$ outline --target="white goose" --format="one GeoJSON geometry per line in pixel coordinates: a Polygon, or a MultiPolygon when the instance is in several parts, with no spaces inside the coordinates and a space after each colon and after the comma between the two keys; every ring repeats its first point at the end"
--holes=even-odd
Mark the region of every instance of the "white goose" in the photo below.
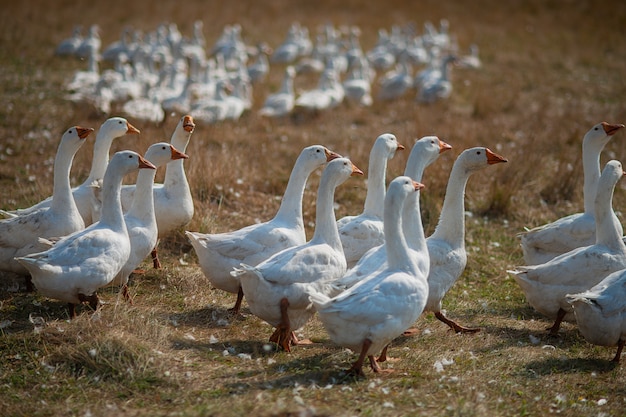
{"type": "Polygon", "coordinates": [[[275,117],[279,117],[287,115],[293,110],[295,102],[294,86],[295,70],[292,65],[285,68],[285,73],[280,90],[277,92],[268,96],[265,100],[263,105],[259,112],[260,116],[275,117]]]}
{"type": "Polygon", "coordinates": [[[322,288],[345,273],[346,263],[337,229],[333,206],[335,189],[352,175],[363,174],[348,158],[338,158],[329,162],[323,172],[320,182],[317,199],[315,232],[311,240],[305,244],[289,248],[277,253],[255,267],[244,264],[232,273],[238,277],[252,313],[276,328],[269,340],[282,346],[286,351],[290,351],[290,345],[299,343],[293,331],[303,326],[315,312],[304,289],[308,287],[324,292],[322,288]]]}
{"type": "MultiPolygon", "coordinates": [[[[406,164],[404,175],[410,177],[417,182],[421,182],[424,170],[438,158],[440,154],[450,149],[450,145],[435,136],[427,136],[418,140],[413,146],[406,164]]],[[[384,244],[368,250],[350,270],[333,284],[333,296],[355,285],[365,276],[369,275],[386,267],[387,260],[386,245],[384,244]]],[[[411,250],[420,251],[424,237],[424,231],[421,222],[421,215],[419,211],[419,192],[409,197],[403,208],[402,221],[404,235],[411,250]]],[[[429,258],[422,261],[416,256],[417,265],[420,270],[428,270],[430,263],[429,258]]]]}
{"type": "MultiPolygon", "coordinates": [[[[154,203],[153,187],[156,170],[141,170],[137,176],[133,202],[130,208],[124,215],[124,219],[130,240],[131,250],[127,261],[111,283],[113,285],[122,285],[122,295],[130,301],[127,284],[130,275],[151,252],[156,246],[158,234],[154,203]]],[[[174,160],[189,158],[186,154],[178,151],[173,145],[163,142],[150,145],[144,157],[157,168],[174,160]]]]}
{"type": "Polygon", "coordinates": [[[611,273],[626,268],[626,246],[622,239],[621,228],[612,208],[612,201],[614,189],[618,181],[623,177],[624,173],[620,162],[613,160],[607,163],[599,180],[595,202],[596,232],[596,241],[594,245],[576,248],[541,265],[521,266],[509,272],[524,291],[527,300],[531,306],[544,315],[555,320],[553,326],[549,328],[551,334],[557,334],[563,320],[574,321],[572,306],[567,302],[566,295],[581,292],[589,289],[611,273]]]}
{"type": "MultiPolygon", "coordinates": [[[[127,134],[138,134],[140,131],[130,124],[126,119],[119,117],[114,117],[105,121],[101,126],[98,132],[94,143],[92,165],[88,178],[80,185],[72,189],[72,193],[77,207],[86,226],[90,225],[93,221],[98,220],[91,218],[94,210],[93,203],[93,185],[103,178],[109,159],[109,153],[113,140],[127,134]]],[[[17,210],[11,213],[18,214],[26,213],[50,205],[51,198],[48,198],[29,208],[17,210]]]]}
{"type": "Polygon", "coordinates": [[[526,265],[533,265],[545,263],[557,256],[579,247],[592,245],[595,241],[594,203],[598,181],[600,177],[600,155],[604,147],[617,131],[624,128],[624,124],[610,124],[603,122],[593,126],[584,136],[582,143],[582,156],[584,183],[583,187],[584,207],[584,213],[576,213],[559,219],[554,222],[534,228],[521,234],[521,244],[526,265]]]}
{"type": "Polygon", "coordinates": [[[243,293],[238,277],[232,276],[231,271],[242,263],[254,266],[280,251],[290,247],[305,244],[306,238],[302,210],[303,195],[307,181],[311,173],[328,162],[341,156],[320,145],[312,145],[302,150],[292,170],[280,207],[274,218],[266,222],[250,225],[235,231],[217,234],[207,234],[187,231],[186,234],[195,250],[201,269],[213,286],[221,290],[238,294],[237,301],[231,311],[238,315],[243,297],[243,293]]]}
{"type": "Polygon", "coordinates": [[[123,177],[132,171],[141,168],[156,169],[152,164],[146,161],[137,153],[130,151],[123,151],[115,154],[111,160],[104,176],[103,189],[103,215],[99,222],[93,224],[83,230],[71,234],[61,239],[49,250],[16,258],[31,274],[34,285],[41,294],[47,297],[61,300],[68,303],[70,317],[75,317],[75,305],[87,301],[95,310],[99,302],[96,291],[110,282],[116,275],[128,259],[130,252],[130,243],[124,220],[120,202],[120,191],[123,177]]]}
{"type": "Polygon", "coordinates": [[[442,311],[442,300],[464,271],[467,261],[467,254],[465,248],[465,214],[464,203],[466,186],[470,176],[477,171],[494,164],[507,162],[507,159],[484,147],[475,147],[464,150],[457,158],[452,168],[449,178],[443,205],[435,232],[426,240],[430,257],[430,272],[428,277],[429,291],[428,299],[425,310],[433,312],[436,318],[448,325],[456,332],[474,332],[479,330],[461,326],[452,320],[446,317],[442,311]]]}
{"type": "MultiPolygon", "coordinates": [[[[194,216],[194,203],[184,167],[184,159],[178,159],[167,164],[163,183],[155,183],[153,187],[154,197],[154,203],[159,239],[164,237],[188,224],[194,216]]],[[[172,135],[170,142],[176,149],[184,153],[187,147],[195,128],[194,120],[189,114],[181,117],[172,135]]],[[[133,202],[135,186],[123,186],[122,193],[122,207],[125,212],[129,210],[133,202]]],[[[152,252],[154,267],[160,269],[161,265],[158,258],[157,247],[152,252]]]]}
{"type": "MultiPolygon", "coordinates": [[[[84,222],[72,197],[69,175],[74,157],[93,129],[74,126],[65,131],[58,146],[54,164],[53,193],[49,206],[35,210],[0,221],[0,270],[12,272],[22,275],[28,275],[28,271],[13,258],[15,257],[43,250],[47,247],[38,242],[38,238],[44,238],[64,236],[85,228],[84,222]]],[[[26,286],[30,287],[29,281],[26,286]]]]}
{"type": "MultiPolygon", "coordinates": [[[[385,268],[364,277],[361,282],[332,299],[314,289],[309,290],[309,298],[317,311],[324,326],[334,343],[361,353],[348,372],[364,377],[362,366],[366,356],[369,360],[372,370],[378,373],[382,370],[374,358],[375,353],[383,351],[393,339],[402,334],[421,314],[426,303],[428,292],[427,278],[429,270],[420,271],[414,259],[415,254],[408,246],[402,230],[401,220],[403,207],[409,195],[424,187],[423,185],[414,181],[410,177],[402,176],[391,181],[385,200],[384,221],[387,252],[387,264],[385,268]]],[[[422,233],[422,248],[420,253],[424,258],[428,258],[424,237],[422,233]]]]}
{"type": "Polygon", "coordinates": [[[603,346],[617,346],[617,351],[612,361],[619,362],[623,348],[626,343],[626,270],[620,270],[609,275],[600,282],[588,290],[580,293],[567,295],[567,300],[573,307],[575,318],[581,333],[588,342],[603,346]]]}
{"type": "Polygon", "coordinates": [[[403,150],[404,146],[399,143],[394,135],[390,133],[384,133],[377,137],[370,152],[368,171],[367,192],[363,212],[355,216],[345,216],[337,221],[340,237],[348,268],[352,268],[366,251],[384,242],[383,223],[383,215],[386,184],[385,182],[387,165],[388,160],[394,157],[397,150],[403,150]]]}

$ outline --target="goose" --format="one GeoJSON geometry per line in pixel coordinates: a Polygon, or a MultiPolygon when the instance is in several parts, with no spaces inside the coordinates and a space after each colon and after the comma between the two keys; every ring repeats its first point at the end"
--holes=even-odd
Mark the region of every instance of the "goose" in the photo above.
{"type": "Polygon", "coordinates": [[[390,133],[384,133],[377,137],[370,152],[368,171],[367,192],[363,212],[359,215],[343,217],[337,221],[337,225],[348,268],[352,268],[363,255],[368,250],[383,243],[384,239],[383,226],[383,217],[385,190],[386,186],[385,179],[388,160],[394,157],[397,150],[405,150],[404,146],[398,142],[396,136],[390,133]]]}
{"type": "Polygon", "coordinates": [[[75,305],[87,301],[96,310],[99,300],[96,291],[110,282],[117,274],[128,259],[131,249],[120,203],[120,193],[123,177],[134,170],[146,168],[155,170],[154,166],[134,151],[120,151],[113,156],[105,172],[103,184],[103,214],[100,221],[62,238],[49,249],[45,251],[22,256],[16,258],[31,274],[33,284],[43,296],[67,302],[70,317],[75,318],[75,305]]]}
{"type": "MultiPolygon", "coordinates": [[[[88,136],[95,129],[73,126],[65,131],[58,146],[54,164],[53,192],[50,205],[0,221],[0,270],[11,272],[21,275],[28,275],[28,271],[13,258],[42,250],[46,247],[38,242],[38,238],[46,238],[64,236],[79,230],[83,230],[85,226],[72,196],[69,176],[73,159],[76,153],[82,146],[88,136]]],[[[31,290],[30,283],[27,279],[27,288],[31,290]]]]}
{"type": "Polygon", "coordinates": [[[336,77],[333,70],[325,70],[321,74],[316,88],[302,92],[296,99],[294,107],[300,109],[311,112],[316,112],[328,109],[335,105],[335,99],[333,98],[334,84],[336,81],[336,77]]]}
{"type": "MultiPolygon", "coordinates": [[[[193,199],[183,164],[185,158],[181,158],[167,164],[163,183],[155,183],[153,187],[155,212],[159,239],[164,237],[188,224],[193,217],[194,211],[193,199]]],[[[194,119],[189,114],[181,117],[171,137],[170,142],[180,152],[185,152],[195,128],[194,119]]],[[[134,184],[122,187],[121,194],[121,201],[124,213],[128,211],[133,203],[135,188],[134,184]]],[[[154,268],[161,269],[161,265],[156,245],[152,253],[154,268]]]]}
{"type": "MultiPolygon", "coordinates": [[[[361,376],[365,376],[362,368],[365,358],[369,358],[371,369],[378,374],[381,370],[373,355],[385,349],[393,339],[402,334],[421,314],[426,302],[428,291],[427,277],[428,269],[420,272],[414,259],[416,254],[410,250],[402,231],[401,218],[403,206],[409,195],[423,188],[423,184],[413,181],[410,177],[402,176],[391,181],[385,200],[384,221],[387,251],[387,262],[385,268],[366,276],[357,284],[334,298],[330,298],[325,294],[312,288],[307,291],[310,300],[318,314],[321,321],[333,342],[361,354],[347,372],[361,376]]],[[[428,254],[424,243],[420,255],[427,259],[428,254]]]]}
{"type": "Polygon", "coordinates": [[[453,329],[456,333],[475,332],[479,330],[462,326],[446,316],[442,310],[442,300],[450,289],[463,273],[467,262],[467,255],[465,247],[465,213],[464,202],[466,185],[471,175],[479,170],[495,164],[508,162],[507,159],[485,147],[474,147],[465,150],[457,157],[450,173],[440,217],[434,232],[426,241],[430,258],[430,271],[428,277],[429,293],[425,311],[433,312],[435,317],[453,329]]]}
{"type": "Polygon", "coordinates": [[[76,51],[76,56],[80,58],[87,58],[96,53],[99,59],[101,44],[100,33],[100,29],[98,25],[94,24],[89,27],[87,36],[83,40],[79,46],[76,51]]]}
{"type": "Polygon", "coordinates": [[[186,231],[186,234],[196,253],[201,269],[213,286],[221,290],[238,294],[236,304],[230,311],[238,315],[243,297],[243,293],[238,277],[231,276],[230,272],[242,263],[253,266],[258,264],[283,249],[304,244],[306,239],[302,210],[303,196],[307,180],[314,170],[341,156],[320,145],[313,145],[303,149],[297,159],[293,168],[278,211],[272,219],[266,222],[250,225],[235,231],[217,234],[205,234],[197,232],[186,231]]]}
{"type": "Polygon", "coordinates": [[[369,73],[369,69],[367,61],[364,57],[355,58],[355,63],[351,67],[346,78],[343,82],[343,88],[345,92],[345,98],[349,101],[365,107],[373,105],[373,99],[371,93],[371,83],[369,73]]]}
{"type": "Polygon", "coordinates": [[[433,72],[428,76],[421,80],[416,86],[418,90],[416,98],[416,101],[420,103],[433,103],[439,100],[448,98],[452,92],[452,84],[450,80],[450,64],[457,61],[457,57],[450,55],[443,58],[441,62],[441,68],[437,71],[433,72]]]}
{"type": "Polygon", "coordinates": [[[563,320],[575,321],[572,307],[567,301],[566,295],[586,291],[611,273],[626,268],[626,246],[623,241],[619,221],[614,214],[612,207],[613,192],[617,183],[624,175],[621,163],[612,159],[605,166],[599,179],[595,201],[596,233],[596,244],[577,248],[556,257],[544,264],[525,266],[520,266],[509,272],[522,289],[529,304],[540,313],[555,320],[553,325],[548,329],[552,335],[556,335],[563,320]]]}
{"type": "Polygon", "coordinates": [[[545,263],[557,256],[570,251],[578,247],[591,245],[595,243],[595,225],[594,204],[598,181],[600,177],[600,154],[607,143],[620,129],[624,128],[624,124],[611,124],[602,122],[595,125],[585,133],[582,143],[582,158],[584,183],[583,187],[584,209],[583,213],[576,213],[559,219],[553,222],[529,230],[520,234],[525,265],[535,265],[545,263]]]}
{"type": "MultiPolygon", "coordinates": [[[[440,154],[452,148],[449,144],[435,136],[425,136],[415,142],[409,155],[403,175],[410,177],[417,182],[421,182],[424,170],[438,158],[440,154]]],[[[387,258],[385,242],[382,244],[367,251],[347,273],[333,284],[333,296],[355,285],[365,276],[386,267],[387,258]]],[[[421,223],[421,215],[417,209],[419,202],[419,192],[409,196],[408,200],[404,205],[402,220],[404,235],[411,250],[420,250],[424,233],[423,227],[421,223]]],[[[429,258],[427,264],[418,262],[418,267],[421,271],[429,267],[430,261],[429,258]]]]}
{"type": "Polygon", "coordinates": [[[287,66],[285,72],[280,90],[277,92],[267,96],[262,107],[259,111],[260,116],[273,117],[281,117],[289,114],[293,110],[295,102],[294,86],[295,70],[293,66],[287,66]]]}
{"type": "Polygon", "coordinates": [[[413,85],[412,68],[407,54],[402,54],[396,68],[383,76],[380,81],[380,88],[378,94],[378,99],[383,100],[391,100],[396,99],[404,95],[413,85]]]}
{"type": "Polygon", "coordinates": [[[575,294],[567,294],[567,301],[572,305],[577,325],[584,338],[590,343],[603,346],[617,346],[617,351],[612,361],[618,363],[626,341],[626,270],[620,270],[610,274],[596,285],[585,291],[575,294]]]}
{"type": "Polygon", "coordinates": [[[280,251],[256,266],[241,264],[240,268],[234,269],[231,274],[240,278],[242,289],[252,313],[276,328],[270,339],[289,353],[291,344],[299,344],[294,331],[301,327],[316,313],[305,291],[305,286],[320,290],[333,280],[343,275],[346,269],[346,263],[337,229],[333,205],[335,189],[351,176],[364,174],[348,158],[336,158],[327,164],[322,174],[317,197],[315,229],[312,239],[306,243],[280,251]]]}
{"type": "MultiPolygon", "coordinates": [[[[153,187],[156,170],[140,170],[137,176],[134,197],[131,207],[124,215],[124,219],[129,236],[131,249],[129,258],[110,284],[122,287],[122,293],[126,299],[130,300],[127,284],[130,275],[137,267],[156,246],[158,233],[154,204],[153,187]]],[[[171,144],[162,142],[151,145],[143,157],[157,168],[177,159],[187,159],[188,155],[179,151],[171,144]]]]}
{"type": "Polygon", "coordinates": [[[248,76],[253,84],[257,84],[265,80],[270,69],[268,55],[271,55],[272,50],[266,43],[262,43],[257,46],[257,55],[255,61],[247,67],[248,76]]]}
{"type": "Polygon", "coordinates": [[[72,36],[61,41],[57,46],[55,50],[55,54],[59,56],[74,56],[78,48],[83,40],[82,33],[82,29],[81,25],[76,25],[73,30],[72,36]]]}
{"type": "Polygon", "coordinates": [[[479,48],[477,44],[471,44],[469,48],[469,54],[467,55],[460,56],[458,60],[457,65],[462,68],[478,69],[482,67],[482,63],[479,54],[479,48]]]}
{"type": "MultiPolygon", "coordinates": [[[[128,134],[138,134],[141,132],[122,117],[113,117],[106,120],[99,129],[94,142],[92,164],[89,175],[85,181],[79,186],[72,188],[72,193],[77,207],[86,226],[90,225],[93,221],[92,216],[94,210],[93,203],[93,186],[98,180],[103,178],[109,159],[109,153],[113,140],[128,134]]],[[[23,214],[49,206],[51,202],[50,197],[28,208],[11,211],[8,215],[23,214]]]]}
{"type": "Polygon", "coordinates": [[[208,124],[212,124],[223,121],[227,116],[229,107],[228,100],[228,90],[232,89],[232,84],[226,79],[222,79],[218,81],[217,80],[215,96],[207,100],[203,100],[194,104],[191,108],[189,114],[197,121],[208,124]]]}

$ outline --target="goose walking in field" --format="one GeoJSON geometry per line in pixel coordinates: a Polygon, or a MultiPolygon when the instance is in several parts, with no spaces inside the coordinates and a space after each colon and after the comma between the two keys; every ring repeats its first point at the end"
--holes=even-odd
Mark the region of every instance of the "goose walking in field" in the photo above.
{"type": "Polygon", "coordinates": [[[377,137],[370,153],[368,171],[367,192],[363,212],[355,216],[345,216],[337,221],[340,237],[348,267],[352,268],[366,251],[384,242],[383,221],[383,214],[386,185],[385,180],[386,176],[387,162],[395,156],[396,151],[405,149],[392,133],[385,133],[377,137]]]}
{"type": "MultiPolygon", "coordinates": [[[[130,275],[154,249],[157,243],[158,231],[154,203],[153,187],[156,170],[143,169],[138,173],[132,205],[124,215],[124,219],[128,233],[131,247],[129,258],[111,283],[122,287],[122,293],[126,299],[130,300],[127,284],[130,275]]],[[[175,160],[189,158],[186,154],[178,151],[173,145],[163,142],[150,145],[144,157],[157,168],[175,160]]]]}
{"type": "Polygon", "coordinates": [[[585,339],[590,343],[603,346],[617,346],[617,351],[612,361],[618,363],[620,360],[622,351],[626,342],[626,270],[621,270],[612,273],[590,289],[580,293],[567,295],[567,301],[572,305],[579,330],[585,339]]]}
{"type": "Polygon", "coordinates": [[[598,183],[594,209],[595,213],[596,239],[595,244],[574,249],[543,264],[526,266],[520,266],[509,272],[522,289],[529,304],[543,315],[555,320],[553,325],[548,329],[552,335],[556,335],[563,320],[574,321],[572,306],[567,302],[566,295],[586,291],[613,272],[626,268],[626,246],[622,239],[621,226],[612,209],[613,192],[617,183],[624,175],[621,163],[615,160],[608,162],[603,170],[598,183]]]}
{"type": "Polygon", "coordinates": [[[123,177],[134,170],[145,168],[155,169],[154,165],[146,161],[138,154],[132,151],[122,151],[115,154],[107,167],[103,183],[103,208],[101,220],[82,230],[71,234],[61,239],[48,250],[16,258],[31,274],[33,284],[42,295],[67,302],[71,319],[75,316],[75,305],[87,302],[96,310],[99,301],[96,291],[110,283],[129,258],[131,248],[120,202],[120,193],[123,177]]]}
{"type": "Polygon", "coordinates": [[[584,209],[583,213],[576,213],[559,219],[553,222],[529,230],[520,234],[525,265],[535,265],[545,263],[559,255],[570,251],[578,247],[594,245],[596,229],[595,224],[594,204],[600,173],[600,154],[605,146],[617,131],[624,128],[624,124],[610,124],[603,122],[593,126],[584,136],[582,143],[582,156],[584,183],[583,187],[584,209]]]}
{"type": "Polygon", "coordinates": [[[216,234],[207,234],[187,231],[186,234],[195,250],[201,269],[213,286],[221,290],[237,294],[237,300],[231,311],[235,314],[239,313],[244,295],[238,277],[231,275],[231,271],[242,263],[254,266],[267,259],[276,253],[287,248],[304,244],[306,239],[302,210],[303,197],[307,180],[314,170],[341,156],[320,145],[312,145],[302,150],[293,168],[278,211],[272,219],[266,222],[250,225],[235,231],[216,234]]]}
{"type": "Polygon", "coordinates": [[[285,73],[280,90],[274,94],[270,94],[265,100],[263,105],[259,112],[260,115],[270,117],[279,117],[287,115],[293,110],[295,102],[294,84],[295,70],[292,66],[288,66],[285,70],[285,73]]]}
{"type": "Polygon", "coordinates": [[[239,277],[244,295],[253,314],[276,328],[270,339],[289,352],[290,346],[299,343],[294,331],[300,328],[316,313],[305,291],[308,287],[326,294],[330,283],[344,274],[346,270],[346,263],[337,229],[334,211],[334,190],[351,176],[364,174],[348,158],[338,158],[329,162],[323,171],[319,187],[316,208],[315,232],[311,240],[304,244],[286,249],[255,266],[243,264],[232,273],[239,277]]]}
{"type": "MultiPolygon", "coordinates": [[[[24,255],[44,250],[45,246],[38,242],[38,238],[61,237],[83,229],[85,224],[77,208],[72,195],[69,176],[73,160],[76,153],[82,146],[93,129],[74,126],[65,131],[58,146],[54,164],[53,194],[49,206],[43,207],[0,221],[0,270],[12,272],[22,275],[28,275],[28,271],[18,262],[13,258],[24,255]]],[[[27,279],[27,286],[30,291],[30,284],[27,279]]]]}
{"type": "MultiPolygon", "coordinates": [[[[362,368],[364,360],[368,357],[372,371],[378,373],[382,370],[373,356],[377,353],[383,351],[392,340],[402,334],[421,314],[426,303],[428,292],[427,276],[429,270],[420,270],[415,260],[416,254],[409,249],[402,230],[401,220],[403,206],[409,195],[420,189],[424,186],[405,176],[392,180],[385,198],[384,221],[387,262],[385,268],[364,277],[359,283],[332,299],[311,287],[308,291],[309,297],[332,341],[337,344],[359,353],[359,357],[347,372],[360,376],[364,376],[362,368]]],[[[422,248],[418,254],[427,259],[429,254],[423,241],[422,248]]]]}

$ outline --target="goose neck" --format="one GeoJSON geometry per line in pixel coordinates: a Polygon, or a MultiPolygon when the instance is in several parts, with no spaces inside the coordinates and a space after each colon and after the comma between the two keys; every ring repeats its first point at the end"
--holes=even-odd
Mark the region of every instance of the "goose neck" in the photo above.
{"type": "Polygon", "coordinates": [[[452,169],[447,186],[444,201],[439,220],[434,233],[431,237],[435,239],[440,239],[460,246],[464,245],[465,230],[464,207],[465,190],[471,171],[464,169],[459,164],[455,164],[452,169]]]}

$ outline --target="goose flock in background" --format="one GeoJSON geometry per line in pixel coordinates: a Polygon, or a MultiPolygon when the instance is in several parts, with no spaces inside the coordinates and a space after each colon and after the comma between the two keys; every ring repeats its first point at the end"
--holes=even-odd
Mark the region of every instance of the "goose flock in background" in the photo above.
{"type": "Polygon", "coordinates": [[[128,117],[147,122],[162,123],[168,114],[189,114],[199,123],[215,123],[225,120],[236,120],[254,108],[252,89],[263,84],[274,67],[284,72],[284,79],[279,90],[270,91],[258,108],[259,115],[272,118],[284,117],[296,111],[317,112],[331,109],[345,102],[370,107],[376,100],[388,102],[413,93],[418,103],[429,103],[448,98],[452,92],[451,74],[452,66],[477,69],[481,67],[478,46],[473,43],[466,54],[462,54],[446,20],[441,20],[439,28],[429,22],[425,22],[423,32],[419,34],[414,25],[379,30],[376,44],[368,50],[361,47],[361,30],[356,26],[335,28],[331,23],[318,28],[313,40],[308,28],[296,22],[291,25],[283,42],[273,49],[265,42],[249,45],[243,38],[241,25],[227,25],[213,45],[209,45],[203,33],[203,21],[195,21],[191,37],[184,37],[175,23],[165,23],[146,33],[130,27],[124,27],[120,39],[106,46],[101,45],[99,25],[92,25],[83,37],[78,26],[72,35],[57,46],[55,53],[60,56],[77,57],[87,62],[87,68],[76,72],[66,83],[67,99],[77,103],[87,103],[105,116],[119,108],[128,117]],[[318,76],[317,87],[310,89],[295,89],[297,77],[318,76]]]}
{"type": "MultiPolygon", "coordinates": [[[[335,189],[352,176],[364,174],[352,161],[320,144],[305,147],[295,162],[278,213],[268,221],[221,234],[208,234],[185,230],[197,256],[200,269],[215,288],[238,295],[232,313],[239,314],[244,296],[252,313],[275,328],[269,340],[285,350],[310,341],[298,339],[295,333],[317,313],[333,342],[360,354],[348,372],[362,376],[366,357],[373,372],[383,372],[379,364],[387,359],[387,349],[393,338],[415,334],[411,324],[427,311],[458,333],[475,333],[481,329],[463,326],[444,314],[443,299],[465,270],[468,255],[465,249],[465,188],[472,173],[508,160],[483,146],[462,150],[452,166],[439,220],[433,234],[426,238],[422,224],[419,199],[425,169],[453,147],[436,136],[426,136],[413,143],[403,175],[385,184],[386,163],[403,147],[392,133],[383,133],[375,139],[370,153],[368,186],[364,212],[337,220],[334,213],[335,189]],[[309,176],[320,167],[322,171],[317,197],[315,227],[312,238],[307,242],[302,213],[303,194],[309,176]],[[383,231],[376,239],[372,235],[382,224],[383,231]]],[[[0,241],[0,270],[25,276],[43,296],[67,302],[71,318],[76,315],[76,304],[88,303],[94,309],[99,308],[98,289],[117,285],[123,298],[132,303],[128,288],[129,277],[152,252],[154,268],[161,267],[155,252],[159,238],[185,227],[193,217],[193,199],[182,162],[188,157],[184,152],[196,127],[193,116],[181,116],[169,141],[150,145],[144,157],[132,151],[119,151],[108,161],[112,140],[140,132],[124,118],[112,117],[103,122],[96,136],[88,198],[69,185],[69,173],[73,157],[93,129],[74,126],[62,135],[56,158],[53,196],[30,208],[2,212],[1,228],[7,230],[0,241]],[[140,169],[135,185],[122,185],[125,174],[140,169]],[[165,165],[164,184],[154,184],[155,170],[165,165]],[[88,206],[83,217],[77,205],[84,200],[88,206]],[[21,242],[9,240],[19,235],[21,242]]],[[[619,361],[626,337],[626,305],[623,295],[626,284],[626,252],[622,227],[612,208],[613,193],[624,172],[620,161],[609,160],[598,177],[599,155],[606,142],[624,125],[603,123],[595,125],[583,138],[586,193],[594,196],[593,201],[577,219],[589,215],[595,232],[593,244],[580,246],[544,262],[516,267],[511,273],[533,308],[555,321],[549,332],[556,335],[563,320],[579,322],[582,335],[592,343],[619,347],[613,361],[619,361]]],[[[523,232],[522,237],[541,230],[546,251],[559,251],[559,234],[572,232],[565,227],[545,227],[523,232]]],[[[567,221],[570,229],[581,228],[576,221],[567,221]]]]}

